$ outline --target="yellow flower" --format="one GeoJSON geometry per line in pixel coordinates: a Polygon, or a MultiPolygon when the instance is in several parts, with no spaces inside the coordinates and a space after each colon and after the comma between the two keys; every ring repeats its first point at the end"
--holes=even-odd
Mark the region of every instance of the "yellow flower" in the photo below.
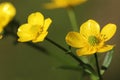
{"type": "Polygon", "coordinates": [[[16,13],[16,10],[14,6],[9,2],[4,2],[0,4],[0,38],[2,38],[2,34],[1,34],[5,26],[12,20],[16,13]]]}
{"type": "Polygon", "coordinates": [[[63,8],[72,7],[83,3],[87,0],[52,0],[52,2],[50,3],[45,4],[45,7],[48,9],[61,8],[63,8]]]}
{"type": "Polygon", "coordinates": [[[26,23],[22,25],[18,28],[18,30],[17,34],[19,37],[18,41],[23,42],[31,41],[32,39],[32,42],[35,42],[33,43],[38,42],[39,42],[43,41],[45,37],[46,37],[48,33],[47,29],[48,29],[52,21],[50,18],[44,19],[44,17],[40,12],[36,12],[31,14],[28,16],[28,23],[26,23]]]}
{"type": "Polygon", "coordinates": [[[113,45],[108,45],[104,43],[109,40],[110,40],[115,33],[116,31],[116,25],[114,24],[108,23],[110,24],[105,25],[101,31],[100,32],[100,27],[98,23],[96,21],[92,20],[88,20],[88,21],[82,24],[80,28],[80,32],[69,32],[66,37],[66,40],[67,44],[73,47],[78,48],[76,51],[77,55],[80,56],[85,55],[89,55],[93,54],[97,52],[100,53],[105,52],[110,50],[115,46],[113,45]]]}

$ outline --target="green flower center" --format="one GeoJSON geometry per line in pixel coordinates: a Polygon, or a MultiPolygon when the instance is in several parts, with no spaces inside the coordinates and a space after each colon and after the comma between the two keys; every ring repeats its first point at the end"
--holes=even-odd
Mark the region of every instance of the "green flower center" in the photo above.
{"type": "Polygon", "coordinates": [[[88,39],[89,44],[93,46],[95,45],[100,41],[94,36],[89,36],[88,39]]]}

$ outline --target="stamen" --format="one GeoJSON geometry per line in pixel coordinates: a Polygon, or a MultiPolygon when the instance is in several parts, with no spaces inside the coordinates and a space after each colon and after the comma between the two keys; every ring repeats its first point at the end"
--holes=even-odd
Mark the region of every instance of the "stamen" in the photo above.
{"type": "Polygon", "coordinates": [[[94,36],[89,36],[88,38],[88,42],[90,43],[90,45],[94,46],[95,45],[100,41],[94,36]]]}

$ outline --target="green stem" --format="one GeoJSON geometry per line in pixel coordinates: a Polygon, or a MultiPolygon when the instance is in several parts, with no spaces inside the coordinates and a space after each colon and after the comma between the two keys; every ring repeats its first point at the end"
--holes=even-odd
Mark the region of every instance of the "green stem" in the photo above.
{"type": "Polygon", "coordinates": [[[72,27],[74,31],[78,31],[77,21],[76,20],[74,9],[73,7],[68,7],[70,8],[67,8],[68,15],[71,23],[72,25],[72,27]]]}
{"type": "Polygon", "coordinates": [[[99,80],[103,80],[102,76],[101,76],[99,64],[97,54],[95,52],[94,56],[95,56],[96,65],[99,78],[99,80]]]}
{"type": "Polygon", "coordinates": [[[60,45],[50,39],[46,37],[46,40],[53,44],[54,45],[68,54],[74,59],[78,62],[79,65],[83,67],[84,71],[90,73],[90,74],[95,72],[93,68],[88,64],[84,63],[80,58],[73,54],[71,50],[70,51],[71,46],[70,48],[69,46],[69,50],[66,49],[60,45]]]}
{"type": "Polygon", "coordinates": [[[46,37],[47,38],[45,39],[51,43],[65,52],[66,52],[78,62],[78,63],[82,65],[87,65],[75,55],[70,51],[66,49],[60,45],[50,39],[46,37]]]}

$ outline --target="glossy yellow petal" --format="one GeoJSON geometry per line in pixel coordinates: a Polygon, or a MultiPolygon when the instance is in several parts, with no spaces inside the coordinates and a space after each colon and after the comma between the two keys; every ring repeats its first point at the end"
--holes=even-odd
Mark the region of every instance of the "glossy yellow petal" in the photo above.
{"type": "Polygon", "coordinates": [[[44,5],[45,8],[50,9],[61,8],[65,8],[78,5],[83,3],[87,0],[52,0],[51,3],[48,3],[44,5]]]}
{"type": "Polygon", "coordinates": [[[39,31],[36,31],[38,28],[31,26],[33,25],[28,24],[25,24],[21,25],[18,29],[18,30],[17,34],[19,38],[18,41],[23,42],[29,41],[34,39],[36,36],[38,32],[39,31]]]}
{"type": "Polygon", "coordinates": [[[44,28],[43,26],[43,31],[45,31],[46,32],[52,22],[53,21],[49,18],[47,18],[46,20],[45,18],[44,28]]]}
{"type": "Polygon", "coordinates": [[[73,6],[81,4],[87,1],[88,0],[68,0],[70,3],[70,5],[75,5],[73,6]]]}
{"type": "Polygon", "coordinates": [[[10,20],[9,16],[5,15],[1,13],[0,14],[0,29],[1,27],[0,32],[1,32],[6,25],[10,22],[10,20]]]}
{"type": "Polygon", "coordinates": [[[117,28],[115,24],[106,24],[108,25],[104,26],[101,32],[101,37],[103,37],[105,41],[106,41],[112,38],[116,31],[116,27],[117,28]]]}
{"type": "Polygon", "coordinates": [[[90,36],[98,36],[98,35],[100,32],[100,26],[99,25],[96,21],[92,20],[89,20],[87,21],[81,25],[80,30],[80,34],[81,34],[87,38],[90,36]]]}
{"type": "Polygon", "coordinates": [[[36,12],[31,14],[28,16],[28,24],[35,25],[40,25],[40,27],[42,27],[44,23],[44,17],[40,12],[36,12]]]}
{"type": "Polygon", "coordinates": [[[85,46],[86,44],[84,38],[77,32],[69,32],[66,36],[65,41],[66,39],[67,44],[73,47],[80,48],[85,46]]]}
{"type": "Polygon", "coordinates": [[[62,7],[66,7],[68,5],[68,1],[66,0],[53,0],[53,3],[57,5],[56,6],[62,7]]]}
{"type": "Polygon", "coordinates": [[[78,56],[83,56],[87,54],[88,55],[89,54],[87,48],[80,48],[82,49],[77,49],[76,52],[78,56]]]}
{"type": "Polygon", "coordinates": [[[0,4],[0,13],[2,13],[7,16],[10,16],[8,17],[12,19],[15,15],[16,13],[16,10],[14,6],[9,2],[4,2],[0,4]]]}
{"type": "Polygon", "coordinates": [[[106,45],[104,46],[97,50],[99,51],[96,52],[104,53],[102,52],[106,52],[112,49],[113,49],[114,46],[112,45],[106,45]]]}
{"type": "Polygon", "coordinates": [[[3,29],[0,25],[0,34],[3,30],[3,29]]]}
{"type": "Polygon", "coordinates": [[[76,50],[77,55],[80,56],[92,55],[92,54],[96,53],[96,49],[94,47],[90,47],[86,46],[86,47],[79,49],[76,50]]]}
{"type": "MultiPolygon", "coordinates": [[[[7,2],[4,2],[0,4],[0,33],[2,32],[4,28],[12,19],[15,15],[16,13],[16,9],[15,8],[11,3],[7,2]]],[[[2,35],[0,34],[0,39],[2,35]]]]}
{"type": "Polygon", "coordinates": [[[47,3],[43,6],[47,9],[51,9],[60,8],[64,8],[68,6],[68,5],[65,0],[54,0],[50,3],[47,3]]]}
{"type": "Polygon", "coordinates": [[[84,56],[87,54],[88,54],[88,49],[84,47],[85,48],[77,49],[76,52],[78,56],[84,56]]]}
{"type": "Polygon", "coordinates": [[[36,38],[33,40],[31,41],[35,43],[37,42],[40,42],[44,40],[48,33],[49,32],[43,32],[45,33],[40,33],[37,38],[36,38]]]}
{"type": "Polygon", "coordinates": [[[4,29],[4,27],[6,27],[10,20],[9,17],[1,13],[0,14],[0,40],[2,37],[2,33],[4,29]]]}

